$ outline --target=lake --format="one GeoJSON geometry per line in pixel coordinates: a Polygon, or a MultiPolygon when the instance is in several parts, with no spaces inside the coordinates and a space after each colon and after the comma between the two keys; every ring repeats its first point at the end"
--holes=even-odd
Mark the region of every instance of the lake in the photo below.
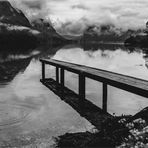
{"type": "MultiPolygon", "coordinates": [[[[50,147],[54,147],[54,138],[67,132],[74,132],[93,131],[94,127],[85,119],[80,116],[74,109],[64,102],[48,89],[40,83],[41,73],[41,63],[39,62],[39,58],[51,58],[55,59],[89,66],[114,72],[148,80],[148,49],[134,48],[127,48],[119,44],[102,44],[98,45],[93,45],[81,47],[74,45],[69,45],[62,47],[41,47],[22,54],[19,52],[14,53],[0,52],[0,125],[0,146],[6,145],[19,147],[23,145],[29,145],[36,144],[42,147],[49,145],[50,147]]],[[[115,113],[116,115],[127,114],[134,114],[148,105],[148,99],[127,92],[113,87],[109,87],[108,102],[108,112],[112,114],[115,113]]],[[[102,84],[89,79],[86,79],[86,98],[99,107],[102,107],[102,84]]],[[[69,72],[66,72],[65,83],[67,87],[77,92],[78,90],[78,76],[69,72]]],[[[46,76],[55,78],[55,68],[47,65],[46,70],[46,76]]]]}

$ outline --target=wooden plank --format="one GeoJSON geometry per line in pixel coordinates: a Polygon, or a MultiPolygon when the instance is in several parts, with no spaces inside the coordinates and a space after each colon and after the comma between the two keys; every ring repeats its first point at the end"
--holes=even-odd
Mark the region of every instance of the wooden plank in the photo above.
{"type": "Polygon", "coordinates": [[[62,100],[68,104],[83,117],[89,121],[92,124],[99,130],[101,129],[102,122],[108,118],[112,118],[112,115],[108,114],[110,113],[105,112],[101,109],[95,105],[91,102],[85,99],[83,101],[83,105],[79,103],[80,101],[79,95],[74,92],[66,87],[64,87],[55,81],[56,80],[50,79],[43,80],[40,81],[44,84],[42,85],[44,85],[52,91],[58,96],[59,96],[61,100],[62,100]]]}
{"type": "Polygon", "coordinates": [[[58,66],[66,70],[79,74],[83,72],[84,76],[101,82],[106,82],[108,85],[122,89],[136,94],[144,97],[148,97],[148,81],[132,77],[107,71],[90,67],[80,65],[71,63],[64,62],[56,60],[48,59],[41,59],[41,62],[46,62],[44,63],[49,64],[54,66],[58,66]]]}
{"type": "Polygon", "coordinates": [[[79,96],[81,100],[84,100],[85,98],[85,76],[83,74],[79,74],[79,96]]]}
{"type": "Polygon", "coordinates": [[[45,77],[45,64],[46,63],[42,62],[42,78],[44,81],[45,77]]]}
{"type": "Polygon", "coordinates": [[[58,84],[59,82],[59,69],[60,68],[56,67],[56,80],[58,84]]]}
{"type": "Polygon", "coordinates": [[[63,87],[64,85],[65,77],[64,73],[64,69],[61,68],[60,73],[60,82],[63,87]]]}
{"type": "Polygon", "coordinates": [[[107,112],[107,93],[108,95],[107,90],[107,83],[103,83],[103,111],[106,112],[107,112]]]}

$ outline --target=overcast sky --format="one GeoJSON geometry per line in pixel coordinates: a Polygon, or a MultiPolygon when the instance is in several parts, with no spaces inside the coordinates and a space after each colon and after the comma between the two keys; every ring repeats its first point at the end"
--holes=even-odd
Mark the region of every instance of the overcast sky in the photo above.
{"type": "Polygon", "coordinates": [[[71,31],[73,31],[77,30],[77,32],[81,32],[86,26],[94,24],[100,25],[101,24],[113,24],[120,28],[120,27],[125,29],[130,28],[138,28],[145,27],[145,24],[148,19],[148,0],[8,0],[16,7],[22,9],[29,18],[29,19],[33,19],[37,17],[42,17],[48,19],[50,18],[53,23],[57,28],[62,26],[64,31],[65,29],[71,31]]]}

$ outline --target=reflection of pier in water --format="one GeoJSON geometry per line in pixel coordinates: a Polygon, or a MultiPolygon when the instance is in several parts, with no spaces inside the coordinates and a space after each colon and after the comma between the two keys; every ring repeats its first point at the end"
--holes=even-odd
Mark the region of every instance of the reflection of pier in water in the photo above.
{"type": "Polygon", "coordinates": [[[107,102],[108,90],[108,86],[112,86],[141,96],[146,97],[148,97],[148,81],[127,76],[111,72],[93,68],[85,66],[69,63],[55,60],[47,59],[41,59],[42,65],[42,77],[41,82],[63,100],[75,109],[80,115],[84,117],[99,129],[102,122],[106,117],[111,117],[111,115],[107,113],[107,102]],[[92,79],[96,81],[102,82],[103,92],[102,109],[91,103],[90,101],[86,100],[85,96],[86,78],[88,78],[92,79]],[[65,79],[64,75],[65,75],[64,71],[69,71],[73,73],[78,74],[79,78],[79,93],[77,94],[71,90],[65,87],[64,83],[65,79]],[[45,65],[49,65],[57,67],[56,68],[56,81],[52,79],[49,79],[45,77],[45,65]],[[60,76],[59,74],[60,71],[60,76]]]}

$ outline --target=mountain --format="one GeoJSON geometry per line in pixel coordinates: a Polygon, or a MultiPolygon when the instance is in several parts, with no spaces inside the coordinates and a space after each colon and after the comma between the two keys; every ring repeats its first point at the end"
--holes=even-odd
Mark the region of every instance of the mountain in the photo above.
{"type": "Polygon", "coordinates": [[[89,26],[84,32],[81,38],[81,43],[89,43],[87,42],[102,43],[110,42],[117,43],[124,43],[125,39],[134,34],[138,33],[139,32],[143,32],[140,30],[129,30],[125,31],[121,30],[123,29],[117,28],[113,25],[102,25],[100,26],[89,26]]]}
{"type": "Polygon", "coordinates": [[[3,23],[15,25],[22,26],[31,27],[29,20],[27,19],[21,10],[13,8],[11,4],[7,1],[0,1],[0,22],[3,23]]]}
{"type": "Polygon", "coordinates": [[[33,20],[32,25],[27,18],[23,13],[21,10],[14,8],[13,7],[8,1],[0,1],[0,49],[3,50],[5,49],[10,50],[20,49],[23,50],[28,50],[29,48],[33,49],[37,47],[38,46],[45,44],[60,44],[66,42],[66,39],[59,35],[53,27],[52,24],[42,19],[33,20]]]}
{"type": "Polygon", "coordinates": [[[23,13],[22,11],[12,7],[12,5],[7,1],[0,1],[0,50],[10,50],[11,48],[11,51],[17,49],[25,50],[29,48],[36,48],[38,44],[37,39],[37,34],[39,34],[39,32],[31,28],[31,25],[29,21],[23,13]]]}
{"type": "Polygon", "coordinates": [[[131,36],[125,40],[125,45],[128,46],[137,46],[144,47],[148,47],[148,35],[146,34],[141,35],[131,36]]]}
{"type": "Polygon", "coordinates": [[[126,46],[137,46],[144,47],[148,47],[148,21],[146,24],[146,29],[145,29],[140,33],[138,33],[134,35],[132,35],[126,39],[124,43],[125,43],[126,46]]]}
{"type": "Polygon", "coordinates": [[[59,39],[63,39],[63,37],[58,34],[52,25],[51,22],[47,22],[47,21],[41,18],[39,18],[37,19],[33,21],[32,21],[31,25],[32,23],[33,29],[39,30],[37,31],[41,32],[41,36],[45,37],[44,38],[49,40],[50,39],[51,41],[51,38],[57,39],[55,38],[59,39]]]}
{"type": "Polygon", "coordinates": [[[51,22],[47,22],[47,21],[41,18],[39,18],[34,20],[33,20],[31,24],[32,24],[33,28],[39,30],[41,32],[45,32],[56,33],[56,31],[51,24],[51,22]]]}
{"type": "Polygon", "coordinates": [[[72,43],[74,40],[75,39],[67,38],[64,36],[59,34],[54,28],[51,22],[49,21],[47,21],[41,18],[39,18],[35,20],[31,23],[33,27],[33,29],[35,29],[41,32],[41,34],[39,36],[40,41],[42,41],[41,44],[45,44],[46,42],[46,44],[55,45],[55,44],[59,45],[63,45],[72,43]]]}

